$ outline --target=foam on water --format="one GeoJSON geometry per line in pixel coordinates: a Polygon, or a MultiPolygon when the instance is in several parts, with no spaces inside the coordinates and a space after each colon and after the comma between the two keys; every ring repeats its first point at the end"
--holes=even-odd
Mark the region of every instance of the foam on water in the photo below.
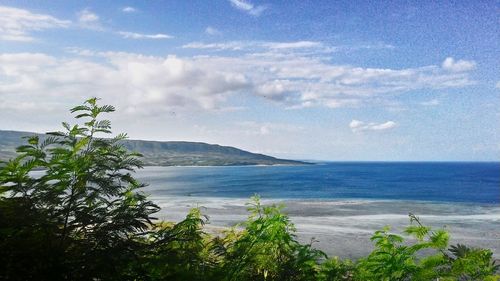
{"type": "Polygon", "coordinates": [[[284,204],[284,210],[296,226],[299,240],[309,242],[313,237],[320,241],[315,245],[330,254],[353,258],[368,254],[372,246],[370,238],[374,231],[390,224],[393,232],[400,233],[409,222],[408,212],[416,214],[424,224],[437,228],[443,227],[450,231],[453,243],[462,243],[492,249],[496,257],[500,257],[500,170],[500,163],[434,163],[428,164],[401,163],[338,163],[299,167],[176,167],[164,167],[148,168],[138,173],[139,179],[150,184],[146,191],[162,209],[158,216],[161,220],[180,221],[192,207],[202,207],[202,212],[210,217],[209,228],[214,229],[236,225],[246,220],[249,197],[256,193],[261,195],[263,204],[284,204]]]}
{"type": "MultiPolygon", "coordinates": [[[[264,205],[275,204],[283,204],[292,221],[296,225],[298,238],[306,242],[313,238],[320,241],[317,246],[332,254],[342,255],[353,258],[367,254],[371,246],[370,237],[376,229],[380,229],[386,225],[391,225],[394,232],[400,233],[409,222],[408,211],[413,211],[427,225],[437,228],[445,227],[452,234],[452,243],[464,243],[479,247],[491,248],[496,256],[500,256],[500,207],[490,205],[482,206],[459,203],[441,203],[417,201],[351,199],[347,200],[302,200],[266,199],[261,201],[264,205]],[[345,244],[355,248],[340,247],[345,244]],[[353,238],[358,243],[352,243],[353,238]]],[[[159,217],[165,220],[178,221],[183,219],[190,208],[201,207],[203,213],[209,215],[209,226],[217,228],[233,226],[245,221],[248,215],[247,206],[249,199],[233,198],[166,196],[155,196],[150,198],[162,207],[159,217]]]]}

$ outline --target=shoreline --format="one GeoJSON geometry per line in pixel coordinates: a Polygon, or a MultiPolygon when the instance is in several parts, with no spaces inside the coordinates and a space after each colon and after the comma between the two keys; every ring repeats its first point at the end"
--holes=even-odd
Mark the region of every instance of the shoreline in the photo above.
{"type": "MultiPolygon", "coordinates": [[[[377,198],[365,198],[347,197],[343,198],[339,197],[335,198],[316,198],[312,197],[308,198],[301,198],[295,197],[285,198],[287,197],[280,198],[260,197],[261,202],[271,203],[294,202],[309,202],[331,204],[335,203],[346,204],[353,203],[351,204],[386,202],[386,203],[395,202],[402,202],[412,204],[431,204],[438,205],[442,204],[463,205],[473,207],[490,207],[494,208],[496,207],[500,208],[500,203],[487,203],[481,202],[459,201],[422,200],[408,199],[377,198]]],[[[214,201],[225,201],[246,202],[250,202],[250,197],[225,197],[209,196],[187,195],[168,195],[162,196],[154,195],[147,187],[143,190],[150,199],[157,197],[160,198],[166,197],[174,199],[184,199],[189,198],[195,200],[200,200],[205,201],[209,200],[214,201]]]]}
{"type": "MultiPolygon", "coordinates": [[[[375,231],[387,225],[391,225],[393,232],[401,234],[404,227],[410,224],[407,213],[412,212],[422,219],[423,223],[434,228],[444,228],[448,230],[451,236],[450,245],[460,243],[476,247],[490,248],[496,258],[500,258],[500,233],[494,230],[500,229],[500,206],[485,206],[457,203],[430,203],[419,201],[389,200],[362,200],[364,199],[326,201],[311,200],[261,199],[262,205],[281,204],[287,205],[283,210],[290,218],[297,228],[297,239],[303,243],[308,243],[312,240],[317,241],[313,245],[317,248],[324,251],[329,255],[344,258],[356,259],[369,253],[373,247],[370,238],[375,231]]],[[[211,197],[167,196],[152,196],[149,198],[163,209],[156,216],[159,220],[172,221],[179,221],[183,219],[190,208],[200,207],[203,213],[210,218],[206,230],[218,230],[234,226],[239,223],[244,222],[248,214],[246,210],[249,199],[219,198],[211,197]]]]}
{"type": "MultiPolygon", "coordinates": [[[[205,167],[209,168],[228,167],[268,167],[287,166],[285,167],[292,166],[301,166],[318,165],[318,163],[314,163],[304,162],[303,163],[291,164],[263,164],[233,165],[144,165],[144,167],[152,168],[156,167],[161,168],[170,167],[191,168],[205,167]]],[[[294,161],[296,160],[291,160],[294,161]]]]}

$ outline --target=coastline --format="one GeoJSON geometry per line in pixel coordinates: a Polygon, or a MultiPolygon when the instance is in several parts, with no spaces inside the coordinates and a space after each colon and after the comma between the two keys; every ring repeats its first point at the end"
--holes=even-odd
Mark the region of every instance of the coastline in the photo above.
{"type": "MultiPolygon", "coordinates": [[[[345,199],[329,200],[313,200],[263,199],[262,204],[285,204],[284,212],[288,214],[297,229],[297,240],[306,243],[316,241],[313,245],[331,255],[345,258],[356,259],[369,253],[373,247],[370,238],[374,231],[388,225],[393,226],[392,231],[400,234],[405,226],[409,225],[408,213],[412,212],[421,218],[424,224],[437,228],[443,227],[449,231],[451,235],[450,244],[461,243],[476,247],[490,248],[496,258],[500,258],[500,234],[496,230],[500,229],[500,206],[484,205],[449,202],[433,202],[402,200],[345,199]]],[[[200,207],[209,218],[206,230],[215,233],[245,221],[247,215],[245,203],[250,199],[183,196],[151,196],[150,198],[162,208],[157,216],[160,220],[171,221],[179,221],[183,219],[189,209],[195,207],[200,207]]]]}
{"type": "Polygon", "coordinates": [[[267,167],[286,166],[284,167],[293,166],[303,166],[314,165],[318,165],[318,163],[307,162],[303,162],[298,160],[290,160],[293,161],[301,162],[303,163],[291,164],[252,164],[244,165],[246,164],[238,165],[240,164],[232,165],[148,165],[144,165],[144,167],[152,168],[159,167],[157,168],[172,167],[191,168],[208,167],[206,168],[228,167],[267,167]]]}

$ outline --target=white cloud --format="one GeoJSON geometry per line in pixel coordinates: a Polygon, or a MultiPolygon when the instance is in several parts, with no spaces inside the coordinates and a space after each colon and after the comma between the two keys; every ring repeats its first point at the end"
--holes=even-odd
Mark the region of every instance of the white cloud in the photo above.
{"type": "Polygon", "coordinates": [[[476,65],[477,64],[473,61],[461,60],[455,61],[455,59],[451,57],[447,57],[443,62],[442,64],[442,68],[449,71],[456,72],[460,72],[469,71],[475,69],[476,65]]]}
{"type": "Polygon", "coordinates": [[[55,28],[64,28],[69,26],[71,22],[66,20],[61,20],[49,15],[33,13],[27,10],[3,6],[0,6],[0,40],[11,41],[22,41],[26,42],[35,40],[30,33],[34,31],[38,31],[55,28]]]}
{"type": "Polygon", "coordinates": [[[259,84],[256,88],[256,92],[260,95],[269,99],[273,99],[273,97],[278,97],[276,98],[281,99],[282,96],[287,90],[291,84],[291,81],[287,80],[272,80],[274,81],[269,81],[260,85],[259,84]]]}
{"type": "Polygon", "coordinates": [[[436,89],[465,87],[474,83],[469,77],[468,72],[449,72],[436,65],[415,68],[399,69],[366,68],[354,66],[333,64],[320,56],[306,56],[294,53],[245,53],[239,56],[152,57],[139,54],[104,52],[96,52],[74,48],[67,48],[68,53],[75,54],[77,58],[58,58],[41,54],[3,54],[0,58],[0,95],[10,95],[14,99],[28,100],[42,93],[53,93],[52,97],[57,101],[58,93],[67,93],[68,97],[75,96],[85,98],[90,93],[122,102],[130,112],[144,111],[155,112],[165,110],[170,107],[196,107],[208,109],[221,109],[238,107],[244,105],[236,100],[228,103],[228,97],[234,93],[241,92],[243,98],[257,98],[270,101],[289,109],[312,107],[340,108],[345,107],[379,106],[390,104],[397,95],[423,89],[436,89]]]}
{"type": "Polygon", "coordinates": [[[465,87],[474,83],[467,72],[451,73],[444,71],[438,66],[434,65],[416,68],[398,69],[365,68],[346,65],[336,65],[321,57],[300,56],[295,54],[259,53],[253,53],[238,57],[210,57],[205,60],[225,69],[232,69],[246,74],[253,82],[255,95],[283,104],[289,108],[313,107],[317,106],[334,108],[343,107],[357,107],[365,105],[375,105],[385,103],[396,95],[421,89],[436,89],[465,87]]]}
{"type": "Polygon", "coordinates": [[[420,103],[421,105],[426,106],[436,106],[440,104],[440,101],[437,99],[430,99],[432,100],[425,101],[420,103]]]}
{"type": "Polygon", "coordinates": [[[205,32],[206,34],[214,36],[215,35],[219,35],[223,34],[217,29],[213,27],[209,26],[207,28],[206,26],[205,32]]]}
{"type": "Polygon", "coordinates": [[[346,47],[344,48],[359,49],[369,49],[367,50],[374,49],[387,49],[392,50],[397,48],[395,46],[391,44],[388,44],[381,42],[378,43],[373,44],[369,44],[359,45],[350,47],[346,47]]]}
{"type": "Polygon", "coordinates": [[[322,43],[318,42],[308,41],[298,41],[296,42],[276,42],[264,43],[263,45],[270,48],[271,49],[295,49],[310,48],[314,48],[323,46],[322,43]]]}
{"type": "Polygon", "coordinates": [[[99,21],[99,16],[91,11],[89,8],[83,10],[78,13],[78,21],[82,23],[94,23],[99,21]]]}
{"type": "Polygon", "coordinates": [[[304,50],[314,50],[314,53],[319,53],[332,52],[337,50],[336,47],[329,47],[324,45],[320,42],[312,41],[303,41],[281,42],[250,41],[228,41],[230,42],[211,43],[193,42],[183,45],[182,48],[206,50],[221,51],[233,50],[234,51],[250,51],[254,52],[261,51],[281,53],[288,51],[289,52],[296,52],[304,50]]]}
{"type": "Polygon", "coordinates": [[[394,128],[397,124],[393,121],[389,121],[382,123],[376,123],[370,122],[372,123],[366,123],[362,121],[356,120],[355,119],[350,122],[349,126],[352,131],[352,132],[357,133],[355,132],[372,131],[377,131],[388,130],[394,128]]]}
{"type": "Polygon", "coordinates": [[[122,8],[122,12],[127,13],[132,13],[137,12],[137,9],[133,7],[129,6],[124,7],[122,8]]]}
{"type": "Polygon", "coordinates": [[[89,57],[94,56],[97,54],[96,52],[91,50],[79,48],[80,47],[65,47],[64,50],[69,53],[72,54],[81,56],[85,56],[89,57]]]}
{"type": "Polygon", "coordinates": [[[247,11],[253,9],[253,4],[247,2],[242,0],[230,0],[231,4],[235,7],[241,10],[247,11]]]}
{"type": "Polygon", "coordinates": [[[292,133],[292,134],[300,132],[304,130],[303,127],[291,124],[271,122],[262,122],[246,121],[244,122],[239,122],[235,123],[236,127],[240,129],[232,132],[241,135],[248,135],[246,136],[255,135],[262,135],[260,136],[269,135],[280,135],[284,133],[292,133]]]}
{"type": "Polygon", "coordinates": [[[42,54],[30,53],[21,53],[17,54],[0,54],[0,97],[18,104],[27,100],[39,103],[41,107],[48,102],[61,102],[86,99],[89,95],[97,95],[123,108],[130,113],[152,114],[168,110],[172,108],[193,108],[216,109],[222,105],[229,93],[248,88],[248,81],[244,75],[227,71],[200,67],[193,59],[182,59],[175,56],[155,57],[123,53],[98,53],[99,57],[104,61],[100,63],[82,58],[62,59],[42,54]]]}
{"type": "Polygon", "coordinates": [[[351,129],[355,129],[360,127],[364,125],[364,122],[357,120],[355,120],[355,119],[351,121],[349,125],[349,126],[351,129]]]}
{"type": "Polygon", "coordinates": [[[172,36],[165,34],[160,33],[156,34],[145,34],[130,32],[121,31],[117,33],[120,34],[123,38],[130,39],[168,39],[173,38],[172,36]]]}
{"type": "Polygon", "coordinates": [[[500,81],[498,81],[495,86],[495,88],[500,89],[500,81]]]}
{"type": "Polygon", "coordinates": [[[371,125],[371,130],[385,130],[394,128],[396,125],[396,123],[392,121],[387,121],[387,122],[380,124],[372,126],[371,125]]]}
{"type": "Polygon", "coordinates": [[[242,42],[236,41],[232,41],[234,42],[214,43],[209,43],[193,42],[183,45],[182,48],[189,49],[197,49],[216,50],[220,51],[225,50],[242,50],[248,47],[248,44],[242,42]]]}
{"type": "Polygon", "coordinates": [[[100,18],[97,14],[93,12],[88,8],[87,8],[78,12],[77,14],[79,26],[82,28],[89,29],[97,31],[105,31],[105,29],[101,24],[100,18]]]}
{"type": "MultiPolygon", "coordinates": [[[[291,53],[303,55],[308,55],[327,54],[337,52],[350,52],[371,49],[394,49],[395,47],[389,44],[378,43],[371,45],[370,44],[347,46],[349,45],[330,46],[318,41],[311,41],[303,40],[301,41],[278,42],[266,41],[232,41],[212,43],[197,42],[193,42],[183,45],[182,48],[195,49],[211,51],[236,51],[259,52],[271,52],[277,54],[291,53]]],[[[204,31],[208,34],[208,30],[204,31]]]]}
{"type": "Polygon", "coordinates": [[[262,14],[262,12],[266,10],[267,8],[266,6],[262,5],[255,6],[255,5],[247,1],[243,0],[229,0],[232,6],[239,10],[243,11],[249,14],[254,16],[258,16],[262,14]]]}

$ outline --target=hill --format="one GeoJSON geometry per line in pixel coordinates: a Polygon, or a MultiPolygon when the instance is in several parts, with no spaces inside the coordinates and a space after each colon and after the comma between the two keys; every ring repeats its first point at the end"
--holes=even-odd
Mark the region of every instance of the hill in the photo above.
{"type": "MultiPolygon", "coordinates": [[[[223,166],[246,165],[296,165],[309,164],[304,162],[291,160],[281,159],[261,154],[253,153],[232,147],[198,142],[172,141],[156,141],[134,140],[125,140],[124,145],[130,150],[135,151],[144,155],[143,161],[145,165],[154,166],[223,166]]],[[[22,137],[26,136],[37,135],[44,136],[39,134],[29,132],[11,131],[0,130],[0,159],[5,160],[15,156],[15,148],[23,143],[22,137]]]]}

